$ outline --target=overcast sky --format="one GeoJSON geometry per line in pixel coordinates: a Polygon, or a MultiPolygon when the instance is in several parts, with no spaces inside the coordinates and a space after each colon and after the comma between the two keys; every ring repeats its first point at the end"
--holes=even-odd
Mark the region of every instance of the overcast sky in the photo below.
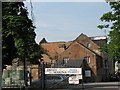
{"type": "MultiPolygon", "coordinates": [[[[102,36],[106,35],[104,31],[97,28],[98,25],[102,23],[100,20],[100,17],[105,13],[109,11],[110,11],[110,9],[109,5],[105,2],[32,2],[33,7],[34,19],[35,19],[34,22],[36,26],[36,31],[35,29],[36,35],[36,42],[39,43],[42,38],[47,38],[45,39],[49,42],[64,41],[69,41],[73,40],[82,33],[86,34],[88,36],[102,36]]],[[[30,2],[27,2],[26,5],[28,9],[29,13],[30,11],[30,2]]]]}

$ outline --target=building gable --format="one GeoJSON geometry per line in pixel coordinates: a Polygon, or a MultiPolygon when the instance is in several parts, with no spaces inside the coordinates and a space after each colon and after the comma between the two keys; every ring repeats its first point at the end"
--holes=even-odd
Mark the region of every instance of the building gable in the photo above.
{"type": "Polygon", "coordinates": [[[39,43],[39,44],[43,43],[47,43],[46,39],[44,37],[39,43]]]}
{"type": "Polygon", "coordinates": [[[100,48],[100,46],[99,46],[94,42],[86,35],[84,35],[83,33],[77,37],[74,41],[78,41],[77,42],[82,44],[83,45],[87,47],[98,54],[101,55],[100,48]]]}
{"type": "Polygon", "coordinates": [[[107,44],[107,37],[105,36],[96,36],[94,37],[89,37],[91,40],[99,46],[102,47],[106,44],[107,44]]]}
{"type": "Polygon", "coordinates": [[[90,56],[88,55],[95,56],[96,54],[87,48],[85,47],[81,44],[75,41],[76,42],[74,42],[62,53],[60,55],[59,59],[63,59],[62,60],[66,57],[67,58],[78,60],[76,59],[80,60],[81,59],[82,61],[83,57],[87,56],[86,55],[90,56]]]}

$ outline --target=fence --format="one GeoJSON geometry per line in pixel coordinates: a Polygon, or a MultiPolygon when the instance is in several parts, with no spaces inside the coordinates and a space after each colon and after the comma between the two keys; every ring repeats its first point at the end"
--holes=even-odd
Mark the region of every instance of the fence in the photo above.
{"type": "MultiPolygon", "coordinates": [[[[25,86],[24,77],[24,67],[22,66],[15,67],[11,66],[7,66],[7,68],[5,69],[3,69],[2,82],[2,88],[9,88],[7,87],[11,88],[15,87],[13,88],[18,87],[24,87],[25,86]]],[[[32,66],[27,66],[27,71],[28,71],[32,74],[27,75],[27,79],[29,80],[29,82],[28,82],[30,85],[30,78],[33,80],[38,79],[38,65],[34,65],[32,66]]]]}

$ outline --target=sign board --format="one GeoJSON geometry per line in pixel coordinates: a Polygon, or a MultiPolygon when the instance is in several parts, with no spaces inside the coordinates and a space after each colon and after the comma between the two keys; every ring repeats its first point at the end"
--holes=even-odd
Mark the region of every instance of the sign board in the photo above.
{"type": "MultiPolygon", "coordinates": [[[[70,81],[68,81],[70,85],[71,84],[79,84],[79,80],[80,76],[79,78],[76,74],[76,76],[70,76],[68,80],[70,81]]],[[[81,76],[83,75],[78,75],[81,76]]]]}
{"type": "Polygon", "coordinates": [[[79,79],[83,79],[82,74],[80,75],[76,75],[76,78],[79,79]]]}
{"type": "Polygon", "coordinates": [[[82,74],[82,68],[45,68],[45,74],[82,74]]]}

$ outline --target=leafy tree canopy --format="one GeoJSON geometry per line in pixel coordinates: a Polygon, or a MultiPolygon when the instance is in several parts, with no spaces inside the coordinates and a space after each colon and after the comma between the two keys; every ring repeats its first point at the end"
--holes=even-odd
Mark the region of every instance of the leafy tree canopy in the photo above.
{"type": "Polygon", "coordinates": [[[120,1],[116,2],[109,2],[109,0],[107,0],[107,2],[110,6],[111,7],[111,11],[107,13],[103,14],[102,18],[101,16],[101,21],[106,22],[104,25],[99,25],[98,28],[103,29],[111,28],[110,29],[110,31],[108,37],[109,35],[110,40],[107,46],[107,50],[110,55],[111,56],[115,58],[116,60],[120,60],[120,1]]]}
{"type": "Polygon", "coordinates": [[[30,61],[34,63],[36,61],[40,54],[40,49],[38,45],[37,43],[36,45],[35,38],[36,35],[34,31],[35,27],[36,26],[33,26],[32,20],[28,18],[28,13],[26,7],[25,7],[23,2],[3,2],[2,5],[2,48],[3,54],[2,52],[3,65],[8,64],[10,64],[13,59],[17,57],[22,58],[20,59],[29,58],[30,61]]]}

